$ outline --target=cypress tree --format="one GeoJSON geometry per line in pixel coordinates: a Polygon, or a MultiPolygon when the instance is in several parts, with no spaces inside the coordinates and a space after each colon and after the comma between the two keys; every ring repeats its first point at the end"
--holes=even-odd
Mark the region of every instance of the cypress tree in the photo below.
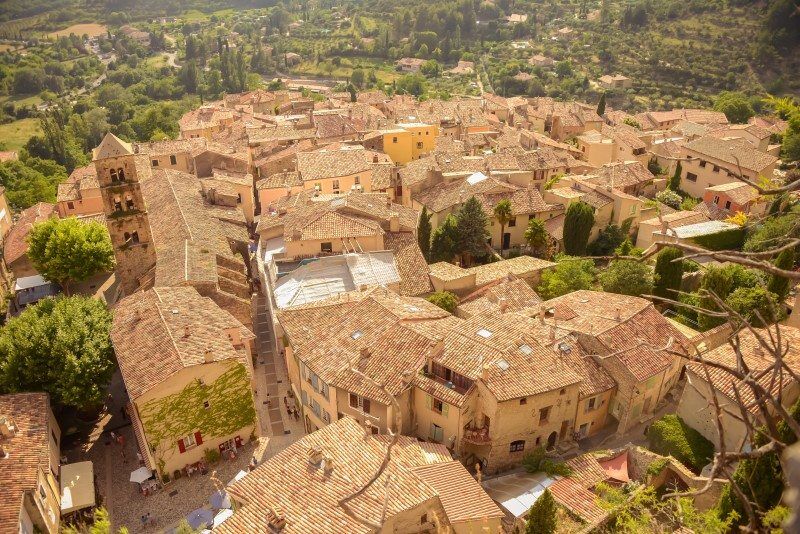
{"type": "Polygon", "coordinates": [[[431,218],[431,214],[427,212],[427,208],[423,206],[418,225],[417,234],[419,246],[426,261],[430,261],[431,239],[432,227],[430,222],[431,218]]]}
{"type": "Polygon", "coordinates": [[[549,489],[545,490],[529,510],[527,519],[526,534],[552,534],[556,531],[557,521],[557,510],[556,503],[549,489]]]}
{"type": "Polygon", "coordinates": [[[602,93],[598,104],[597,110],[597,114],[602,117],[604,115],[606,107],[606,92],[602,93]]]}
{"type": "Polygon", "coordinates": [[[676,292],[680,287],[683,271],[683,261],[672,261],[683,256],[683,252],[675,247],[666,247],[659,252],[656,260],[655,269],[656,278],[654,288],[654,294],[657,296],[677,300],[678,296],[676,292]]]}
{"type": "Polygon", "coordinates": [[[467,256],[468,260],[471,258],[484,256],[487,252],[486,248],[486,244],[489,234],[487,229],[488,223],[488,218],[477,199],[473,195],[461,208],[456,216],[458,240],[458,251],[467,256]]]}
{"type": "Polygon", "coordinates": [[[594,221],[594,211],[591,206],[581,201],[570,204],[565,217],[563,234],[564,250],[567,255],[574,256],[580,256],[585,255],[588,240],[594,221]]]}
{"type": "Polygon", "coordinates": [[[676,166],[675,172],[669,181],[668,186],[669,189],[676,192],[680,190],[680,185],[682,170],[682,166],[679,160],[676,166]]]}

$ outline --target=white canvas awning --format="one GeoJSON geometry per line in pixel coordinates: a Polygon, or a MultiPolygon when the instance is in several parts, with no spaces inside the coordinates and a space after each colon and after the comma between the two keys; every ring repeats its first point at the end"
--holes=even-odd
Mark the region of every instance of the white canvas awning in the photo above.
{"type": "Polygon", "coordinates": [[[72,463],[60,466],[61,506],[61,512],[63,514],[90,507],[95,505],[95,489],[93,475],[93,465],[91,461],[72,463]]]}
{"type": "Polygon", "coordinates": [[[130,482],[141,483],[147,480],[153,476],[152,471],[148,468],[143,466],[132,472],[130,476],[130,482]]]}

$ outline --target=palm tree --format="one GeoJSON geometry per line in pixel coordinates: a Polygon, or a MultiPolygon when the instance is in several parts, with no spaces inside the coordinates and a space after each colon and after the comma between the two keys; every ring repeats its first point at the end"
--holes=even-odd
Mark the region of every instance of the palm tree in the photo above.
{"type": "Polygon", "coordinates": [[[504,248],[504,234],[505,226],[513,219],[511,201],[504,199],[497,203],[494,208],[494,215],[501,227],[500,240],[500,251],[503,252],[504,248]]]}
{"type": "Polygon", "coordinates": [[[531,219],[527,228],[524,234],[524,239],[532,250],[536,253],[542,250],[547,246],[548,240],[548,235],[543,222],[539,219],[531,219]]]}

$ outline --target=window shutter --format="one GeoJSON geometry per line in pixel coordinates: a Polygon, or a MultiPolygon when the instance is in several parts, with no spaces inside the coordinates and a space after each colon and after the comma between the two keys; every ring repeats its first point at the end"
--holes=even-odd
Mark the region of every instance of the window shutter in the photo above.
{"type": "Polygon", "coordinates": [[[365,398],[363,400],[363,412],[367,414],[371,413],[370,412],[370,400],[365,398]]]}
{"type": "Polygon", "coordinates": [[[426,406],[428,409],[432,409],[432,398],[430,395],[426,395],[425,398],[426,406]]]}
{"type": "Polygon", "coordinates": [[[350,407],[357,408],[358,406],[358,396],[352,393],[350,393],[349,397],[349,401],[350,407]]]}
{"type": "Polygon", "coordinates": [[[449,411],[449,406],[448,404],[443,402],[442,405],[442,415],[447,416],[449,411]]]}
{"type": "Polygon", "coordinates": [[[203,443],[201,434],[199,431],[194,434],[196,443],[197,445],[201,445],[203,443]]]}
{"type": "Polygon", "coordinates": [[[430,429],[429,436],[431,439],[435,439],[436,429],[436,427],[434,423],[431,423],[430,425],[430,429]]]}
{"type": "Polygon", "coordinates": [[[183,440],[183,439],[179,440],[178,441],[178,446],[180,454],[185,453],[185,446],[183,440]]]}

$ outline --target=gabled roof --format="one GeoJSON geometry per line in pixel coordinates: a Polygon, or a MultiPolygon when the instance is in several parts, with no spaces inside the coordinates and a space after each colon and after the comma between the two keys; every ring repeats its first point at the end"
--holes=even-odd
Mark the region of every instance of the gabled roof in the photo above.
{"type": "MultiPolygon", "coordinates": [[[[386,454],[388,439],[383,436],[365,435],[365,429],[351,418],[343,418],[301,439],[259,466],[245,477],[228,488],[229,493],[244,505],[217,529],[221,534],[244,532],[268,532],[267,515],[271,511],[286,520],[284,531],[299,534],[326,532],[366,533],[373,530],[350,517],[338,503],[343,498],[363,486],[377,471],[386,454]],[[309,464],[308,454],[311,449],[321,450],[323,457],[330,457],[330,469],[326,460],[319,467],[309,464]]],[[[501,513],[466,470],[453,460],[443,445],[420,442],[414,438],[401,436],[394,447],[386,470],[368,490],[351,503],[360,515],[379,523],[384,507],[388,519],[434,499],[444,525],[501,517],[501,513]]]]}
{"type": "Polygon", "coordinates": [[[185,287],[154,288],[147,291],[135,293],[119,302],[115,309],[111,336],[126,388],[133,401],[183,368],[206,363],[207,352],[211,361],[235,360],[247,367],[249,355],[242,349],[235,347],[228,336],[228,331],[236,331],[244,339],[254,338],[253,334],[228,312],[220,308],[210,298],[201,296],[194,287],[185,287]]]}
{"type": "Polygon", "coordinates": [[[756,149],[748,142],[739,138],[718,138],[710,135],[688,142],[685,146],[685,150],[690,150],[698,154],[710,157],[731,165],[734,171],[739,164],[745,169],[760,172],[777,162],[778,158],[756,149]]]}

